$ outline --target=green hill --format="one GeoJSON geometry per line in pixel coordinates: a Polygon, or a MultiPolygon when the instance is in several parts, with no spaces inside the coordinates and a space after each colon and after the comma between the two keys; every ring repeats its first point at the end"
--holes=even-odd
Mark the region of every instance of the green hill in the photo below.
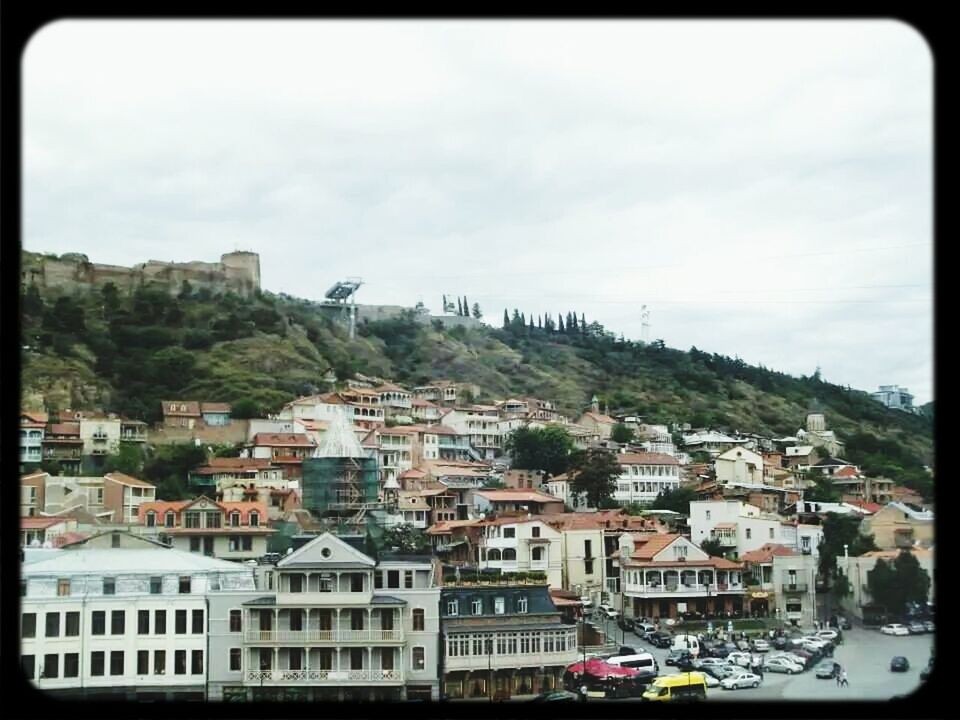
{"type": "Polygon", "coordinates": [[[22,388],[25,399],[41,397],[49,410],[98,408],[153,422],[159,419],[161,398],[192,398],[233,403],[237,417],[261,416],[295,397],[323,388],[320,378],[331,367],[341,379],[355,372],[381,376],[409,386],[440,378],[469,381],[483,389],[479,402],[523,393],[554,400],[572,416],[581,412],[595,393],[612,412],[635,413],[658,423],[685,422],[698,426],[783,435],[801,428],[809,403],[816,397],[825,411],[828,424],[847,443],[848,460],[928,493],[931,480],[922,465],[933,465],[932,414],[912,415],[883,408],[866,393],[823,382],[818,376],[798,378],[693,348],[686,352],[666,347],[659,341],[647,345],[619,339],[598,324],[578,322],[565,330],[532,328],[518,317],[506,328],[452,329],[418,323],[413,314],[391,320],[361,323],[355,341],[315,303],[266,292],[250,299],[185,290],[177,298],[149,287],[124,296],[111,287],[74,295],[42,294],[33,286],[22,291],[22,388]]]}

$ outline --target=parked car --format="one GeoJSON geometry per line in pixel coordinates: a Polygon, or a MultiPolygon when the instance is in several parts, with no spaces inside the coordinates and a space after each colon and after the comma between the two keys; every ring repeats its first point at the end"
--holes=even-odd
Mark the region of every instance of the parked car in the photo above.
{"type": "Polygon", "coordinates": [[[773,647],[779,650],[786,648],[787,642],[787,638],[783,636],[778,636],[773,639],[773,647]]]}
{"type": "Polygon", "coordinates": [[[648,636],[656,632],[656,628],[653,624],[644,622],[634,622],[633,629],[634,633],[642,637],[648,636]]]}
{"type": "Polygon", "coordinates": [[[694,658],[688,654],[682,656],[676,660],[675,665],[677,669],[684,672],[688,672],[696,670],[694,663],[694,658]]]}
{"type": "Polygon", "coordinates": [[[831,630],[823,630],[819,631],[814,635],[818,638],[829,641],[834,642],[838,640],[840,636],[839,632],[835,630],[831,630]]]}
{"type": "Polygon", "coordinates": [[[760,638],[753,641],[753,651],[758,652],[768,652],[771,647],[768,641],[760,638]]]}
{"type": "Polygon", "coordinates": [[[704,666],[699,669],[703,673],[708,674],[720,680],[724,679],[740,672],[741,668],[727,664],[725,665],[714,665],[704,666]]]}
{"type": "Polygon", "coordinates": [[[751,667],[752,657],[750,653],[738,651],[729,654],[726,659],[730,663],[738,665],[742,667],[751,667]]]}
{"type": "Polygon", "coordinates": [[[688,650],[680,649],[671,649],[665,661],[665,665],[677,665],[679,659],[686,657],[692,661],[692,656],[688,650]]]}
{"type": "Polygon", "coordinates": [[[813,635],[800,637],[800,642],[815,647],[819,649],[823,649],[832,644],[830,640],[813,635]]]}
{"type": "Polygon", "coordinates": [[[618,620],[617,624],[619,628],[626,631],[633,630],[634,626],[634,621],[630,618],[623,617],[621,616],[618,620]]]}
{"type": "Polygon", "coordinates": [[[619,611],[616,610],[607,604],[602,604],[597,607],[601,615],[609,619],[617,619],[620,615],[619,611]]]}
{"type": "Polygon", "coordinates": [[[633,647],[624,645],[619,647],[617,654],[619,656],[631,656],[639,654],[637,650],[633,647]]]}
{"type": "Polygon", "coordinates": [[[534,703],[549,702],[574,702],[579,700],[579,696],[577,693],[566,691],[554,691],[541,694],[529,701],[534,703]]]}
{"type": "Polygon", "coordinates": [[[694,663],[697,668],[701,668],[711,666],[715,666],[728,665],[729,663],[724,659],[713,657],[698,658],[694,663]]]}
{"type": "Polygon", "coordinates": [[[926,632],[926,628],[924,622],[918,620],[916,621],[911,621],[907,626],[910,634],[922,634],[926,632]]]}
{"type": "Polygon", "coordinates": [[[904,625],[896,623],[883,625],[880,629],[880,632],[884,634],[902,636],[906,636],[910,634],[909,629],[904,625]]]}
{"type": "Polygon", "coordinates": [[[760,676],[747,672],[741,672],[721,681],[721,686],[725,689],[730,690],[740,688],[745,688],[750,687],[755,688],[759,687],[761,680],[760,676]]]}
{"type": "Polygon", "coordinates": [[[671,648],[673,643],[672,636],[666,633],[656,633],[650,637],[650,643],[656,647],[662,649],[671,648]]]}
{"type": "Polygon", "coordinates": [[[838,625],[841,630],[848,630],[852,629],[852,625],[849,619],[844,616],[838,616],[838,625]]]}
{"type": "Polygon", "coordinates": [[[821,660],[821,656],[803,648],[799,648],[788,651],[788,654],[798,662],[803,664],[805,668],[810,667],[820,660],[821,660]]]}
{"type": "Polygon", "coordinates": [[[777,672],[789,674],[796,674],[802,672],[805,667],[800,663],[796,662],[789,658],[782,656],[765,659],[763,665],[764,670],[771,672],[777,672]]]}
{"type": "Polygon", "coordinates": [[[740,639],[734,643],[737,649],[744,652],[749,652],[751,648],[750,647],[750,642],[744,639],[740,639]]]}
{"type": "Polygon", "coordinates": [[[894,672],[905,672],[909,670],[909,662],[907,658],[902,656],[896,656],[891,659],[890,670],[894,672]]]}
{"type": "Polygon", "coordinates": [[[815,671],[816,677],[822,679],[831,679],[839,675],[841,667],[837,662],[830,660],[825,660],[816,666],[815,671]]]}
{"type": "Polygon", "coordinates": [[[725,644],[714,644],[709,651],[711,657],[718,658],[725,658],[733,651],[735,651],[735,645],[733,649],[725,644]]]}
{"type": "Polygon", "coordinates": [[[934,628],[934,623],[932,620],[928,620],[924,622],[924,624],[926,632],[932,633],[935,631],[934,628]]]}
{"type": "MultiPolygon", "coordinates": [[[[707,688],[719,687],[721,681],[712,675],[704,672],[696,673],[701,675],[705,683],[707,688]]],[[[665,677],[670,677],[675,675],[669,675],[665,677]]],[[[685,676],[687,673],[681,673],[685,676]]]]}

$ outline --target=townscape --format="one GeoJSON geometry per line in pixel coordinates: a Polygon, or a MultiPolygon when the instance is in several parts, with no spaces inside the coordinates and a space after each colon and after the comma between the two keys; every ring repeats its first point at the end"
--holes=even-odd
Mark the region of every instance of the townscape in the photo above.
{"type": "Polygon", "coordinates": [[[509,397],[481,406],[473,383],[439,380],[409,389],[386,378],[329,376],[329,391],[295,399],[267,418],[233,419],[231,405],[211,398],[165,399],[157,426],[101,411],[21,411],[21,664],[34,686],[57,696],[240,701],[259,700],[553,701],[886,698],[912,693],[933,664],[933,507],[928,498],[844,460],[844,446],[815,397],[793,437],[647,423],[636,415],[610,415],[597,401],[571,414],[545,398],[509,397]],[[156,485],[109,464],[148,444],[184,447],[200,458],[184,476],[185,499],[159,499],[156,485]],[[58,462],[56,475],[38,467],[51,458],[58,462]]]}

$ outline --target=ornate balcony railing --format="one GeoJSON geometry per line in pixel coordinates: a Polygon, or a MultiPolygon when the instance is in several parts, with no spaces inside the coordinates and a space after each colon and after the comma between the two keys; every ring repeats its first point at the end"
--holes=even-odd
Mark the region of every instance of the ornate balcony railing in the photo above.
{"type": "Polygon", "coordinates": [[[380,669],[348,670],[298,669],[276,669],[274,670],[250,670],[245,673],[244,679],[249,684],[276,683],[282,684],[291,683],[326,683],[404,681],[403,670],[395,669],[390,670],[380,669]]]}
{"type": "Polygon", "coordinates": [[[341,643],[362,642],[366,643],[395,642],[403,642],[404,634],[402,629],[385,630],[379,629],[355,630],[319,630],[315,629],[302,631],[280,630],[246,630],[245,635],[245,641],[253,643],[274,643],[279,642],[298,643],[341,643]]]}

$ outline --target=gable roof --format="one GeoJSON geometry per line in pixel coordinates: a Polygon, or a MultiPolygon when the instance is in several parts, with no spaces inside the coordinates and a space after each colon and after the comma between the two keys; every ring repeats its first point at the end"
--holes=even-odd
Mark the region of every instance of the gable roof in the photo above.
{"type": "Polygon", "coordinates": [[[268,468],[272,462],[267,458],[251,458],[235,457],[215,458],[210,459],[206,465],[211,468],[224,469],[268,468]]]}
{"type": "Polygon", "coordinates": [[[787,546],[781,544],[771,543],[767,543],[757,549],[741,555],[740,560],[744,562],[759,563],[771,563],[774,556],[794,556],[798,554],[795,551],[787,546]]]}
{"type": "Polygon", "coordinates": [[[622,465],[679,465],[677,459],[672,456],[662,453],[649,452],[651,453],[618,453],[616,456],[618,462],[622,465]]]}
{"type": "Polygon", "coordinates": [[[125,485],[135,487],[150,488],[155,489],[154,485],[146,481],[118,472],[112,472],[104,475],[104,478],[125,485]]]}
{"type": "Polygon", "coordinates": [[[314,447],[314,444],[305,433],[270,433],[262,432],[256,433],[253,439],[253,444],[258,446],[281,447],[314,447]]]}
{"type": "Polygon", "coordinates": [[[330,532],[325,532],[311,540],[290,554],[286,556],[277,563],[277,568],[299,567],[309,565],[342,565],[375,567],[376,563],[374,559],[361,552],[348,543],[330,532]],[[324,557],[322,552],[325,548],[330,550],[329,557],[324,557]]]}
{"type": "Polygon", "coordinates": [[[663,534],[655,534],[648,537],[644,537],[642,543],[635,546],[634,551],[631,557],[638,560],[648,560],[652,561],[656,554],[660,552],[677,540],[682,537],[680,534],[667,533],[663,534]]]}
{"type": "Polygon", "coordinates": [[[168,400],[161,400],[163,416],[183,416],[200,417],[200,404],[196,401],[168,400]],[[184,405],[184,409],[180,408],[184,405]]]}
{"type": "Polygon", "coordinates": [[[450,534],[453,529],[464,527],[479,526],[481,521],[479,520],[447,520],[436,523],[428,528],[425,532],[430,535],[441,534],[450,534]]]}
{"type": "Polygon", "coordinates": [[[581,419],[586,418],[601,424],[611,424],[609,425],[617,424],[617,421],[609,416],[604,414],[591,411],[588,411],[582,414],[581,419]]]}
{"type": "Polygon", "coordinates": [[[475,491],[475,495],[481,496],[492,502],[508,502],[512,501],[521,502],[550,503],[563,503],[562,499],[547,494],[529,490],[515,490],[507,489],[485,490],[480,489],[475,491]]]}
{"type": "Polygon", "coordinates": [[[200,406],[201,413],[230,413],[232,408],[231,404],[227,403],[214,403],[201,403],[200,406]]]}

